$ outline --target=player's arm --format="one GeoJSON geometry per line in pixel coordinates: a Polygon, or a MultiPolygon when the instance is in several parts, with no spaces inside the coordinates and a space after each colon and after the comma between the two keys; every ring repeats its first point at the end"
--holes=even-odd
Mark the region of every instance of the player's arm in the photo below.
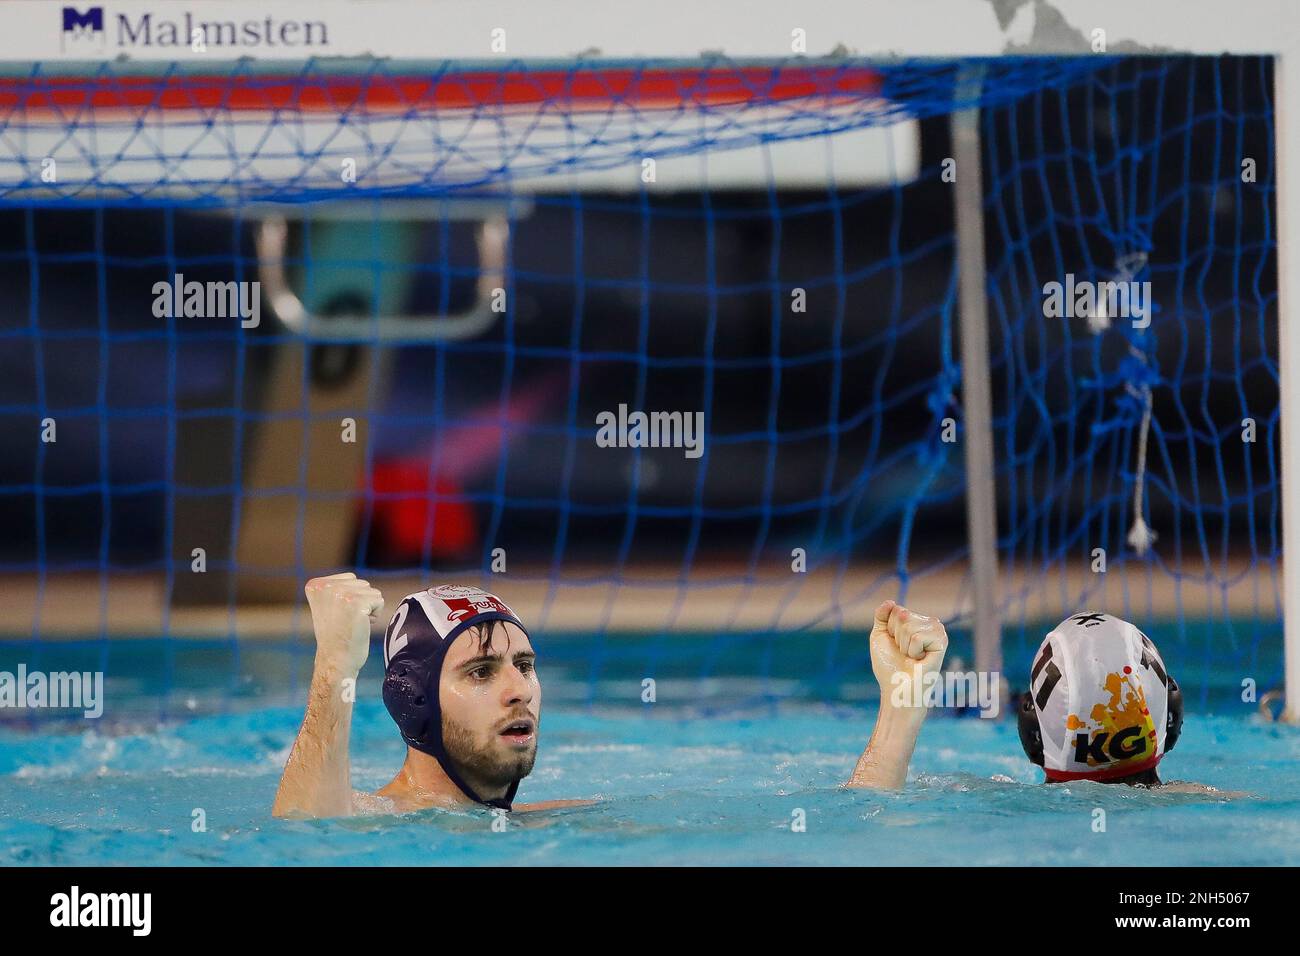
{"type": "Polygon", "coordinates": [[[938,619],[918,614],[892,601],[886,601],[877,607],[870,642],[872,668],[881,689],[879,712],[872,736],[845,786],[855,788],[898,789],[904,785],[909,764],[927,710],[916,702],[924,699],[924,693],[913,693],[913,682],[941,668],[948,641],[945,628],[938,619]]]}
{"type": "Polygon", "coordinates": [[[369,653],[371,621],[382,611],[384,601],[379,591],[349,572],[310,580],[306,586],[317,648],[305,717],[286,764],[272,809],[274,816],[316,817],[349,816],[354,810],[354,797],[350,782],[349,739],[356,679],[369,653]]]}

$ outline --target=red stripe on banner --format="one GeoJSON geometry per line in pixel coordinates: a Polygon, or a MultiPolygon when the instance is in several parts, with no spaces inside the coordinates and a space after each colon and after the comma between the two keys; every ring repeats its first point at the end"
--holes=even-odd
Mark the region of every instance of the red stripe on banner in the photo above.
{"type": "Polygon", "coordinates": [[[733,105],[824,96],[858,98],[880,94],[881,82],[878,73],[865,68],[775,68],[749,67],[713,69],[604,69],[446,73],[433,76],[284,76],[34,77],[0,79],[0,108],[5,110],[160,109],[286,110],[298,112],[327,112],[359,109],[369,112],[400,112],[413,109],[471,109],[483,107],[555,104],[578,109],[602,109],[614,104],[647,109],[733,105]]]}

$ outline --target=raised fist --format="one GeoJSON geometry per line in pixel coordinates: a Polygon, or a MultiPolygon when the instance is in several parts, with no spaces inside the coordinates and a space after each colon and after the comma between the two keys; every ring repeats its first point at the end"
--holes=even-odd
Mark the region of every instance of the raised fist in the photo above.
{"type": "Polygon", "coordinates": [[[317,647],[317,663],[338,669],[344,677],[357,676],[369,653],[371,624],[383,610],[384,600],[380,591],[350,572],[311,579],[306,583],[305,590],[311,612],[317,647]]]}
{"type": "Polygon", "coordinates": [[[881,689],[882,701],[897,706],[899,701],[905,701],[904,706],[909,706],[923,695],[913,693],[912,682],[940,669],[948,644],[948,637],[942,621],[914,612],[890,599],[877,606],[870,642],[872,669],[881,689]]]}

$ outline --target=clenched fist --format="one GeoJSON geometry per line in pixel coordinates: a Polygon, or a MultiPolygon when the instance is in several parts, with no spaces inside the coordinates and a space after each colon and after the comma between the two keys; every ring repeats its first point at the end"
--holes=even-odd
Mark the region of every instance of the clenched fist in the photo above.
{"type": "Polygon", "coordinates": [[[383,610],[384,602],[381,592],[351,572],[310,579],[305,590],[311,612],[317,647],[317,664],[336,669],[345,676],[355,677],[365,662],[369,653],[371,624],[383,610]]]}
{"type": "Polygon", "coordinates": [[[870,642],[872,668],[881,690],[882,704],[909,707],[923,695],[915,693],[912,684],[918,677],[924,682],[925,676],[940,669],[948,644],[948,638],[943,623],[937,619],[917,613],[891,600],[886,600],[877,607],[870,642]]]}

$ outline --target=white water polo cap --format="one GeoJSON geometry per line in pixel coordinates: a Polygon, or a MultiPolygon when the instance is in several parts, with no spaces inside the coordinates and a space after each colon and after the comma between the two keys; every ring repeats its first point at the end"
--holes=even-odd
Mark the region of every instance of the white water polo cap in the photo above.
{"type": "Polygon", "coordinates": [[[1021,705],[1021,739],[1031,760],[1042,765],[1049,781],[1108,780],[1152,770],[1176,740],[1181,728],[1182,706],[1177,684],[1169,677],[1156,646],[1134,625],[1107,613],[1085,612],[1069,616],[1045,637],[1032,666],[1029,691],[1021,705]]]}

